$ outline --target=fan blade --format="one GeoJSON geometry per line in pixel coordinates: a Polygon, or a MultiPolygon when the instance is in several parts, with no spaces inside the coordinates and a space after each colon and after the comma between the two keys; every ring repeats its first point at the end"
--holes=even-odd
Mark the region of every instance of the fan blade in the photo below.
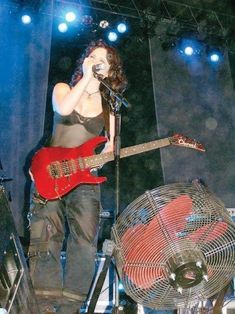
{"type": "Polygon", "coordinates": [[[126,255],[134,250],[138,247],[143,247],[142,244],[149,243],[151,239],[153,243],[161,243],[165,238],[165,236],[162,240],[163,235],[161,229],[162,231],[162,224],[167,225],[169,224],[168,221],[173,215],[174,221],[173,226],[171,220],[171,229],[167,230],[175,239],[178,231],[182,230],[182,226],[184,227],[186,223],[186,217],[192,213],[192,201],[190,197],[186,195],[183,195],[175,199],[161,209],[157,215],[151,220],[149,224],[140,224],[133,227],[127,229],[127,230],[122,237],[122,241],[123,250],[126,255]]]}
{"type": "Polygon", "coordinates": [[[121,242],[126,262],[124,268],[125,272],[135,285],[141,288],[150,288],[155,283],[157,279],[164,279],[165,277],[163,265],[163,253],[164,249],[168,243],[164,232],[162,228],[164,224],[169,225],[169,217],[171,224],[167,231],[172,239],[176,239],[178,230],[182,230],[187,222],[186,217],[192,213],[192,199],[187,195],[181,195],[162,208],[156,216],[151,220],[149,224],[143,224],[128,228],[122,237],[121,242]]]}
{"type": "Polygon", "coordinates": [[[227,223],[223,222],[217,222],[215,223],[213,222],[202,227],[193,232],[189,235],[188,236],[189,239],[196,243],[203,241],[202,243],[207,243],[215,240],[222,236],[226,231],[228,227],[227,223]]]}
{"type": "Polygon", "coordinates": [[[170,236],[172,240],[174,240],[178,238],[178,233],[184,229],[187,222],[186,218],[190,215],[192,214],[192,199],[187,195],[181,195],[172,201],[167,205],[159,212],[163,225],[167,232],[170,236]]]}

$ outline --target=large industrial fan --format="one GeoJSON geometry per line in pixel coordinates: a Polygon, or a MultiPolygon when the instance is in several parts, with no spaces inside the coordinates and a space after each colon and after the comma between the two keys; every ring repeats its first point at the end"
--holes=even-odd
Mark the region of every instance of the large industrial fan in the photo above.
{"type": "Polygon", "coordinates": [[[164,186],[148,191],[133,202],[121,213],[112,229],[112,236],[115,243],[114,255],[119,275],[127,294],[135,301],[145,306],[158,309],[190,308],[200,301],[206,300],[217,293],[230,282],[235,272],[235,226],[230,216],[221,201],[205,187],[198,183],[178,183],[164,186]]]}

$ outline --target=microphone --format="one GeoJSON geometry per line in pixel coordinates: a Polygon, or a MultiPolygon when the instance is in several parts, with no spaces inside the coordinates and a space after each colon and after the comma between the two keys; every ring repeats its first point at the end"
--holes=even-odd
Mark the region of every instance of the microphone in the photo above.
{"type": "Polygon", "coordinates": [[[105,66],[102,62],[102,64],[97,64],[92,66],[92,71],[95,72],[102,70],[106,69],[105,68],[105,66]]]}

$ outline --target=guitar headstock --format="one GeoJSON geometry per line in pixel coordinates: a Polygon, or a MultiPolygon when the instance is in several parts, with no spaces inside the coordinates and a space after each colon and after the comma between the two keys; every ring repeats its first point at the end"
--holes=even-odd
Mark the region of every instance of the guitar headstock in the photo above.
{"type": "Polygon", "coordinates": [[[190,148],[203,152],[205,152],[205,147],[200,143],[195,140],[185,136],[181,134],[174,134],[173,136],[169,138],[171,144],[174,145],[190,148]]]}

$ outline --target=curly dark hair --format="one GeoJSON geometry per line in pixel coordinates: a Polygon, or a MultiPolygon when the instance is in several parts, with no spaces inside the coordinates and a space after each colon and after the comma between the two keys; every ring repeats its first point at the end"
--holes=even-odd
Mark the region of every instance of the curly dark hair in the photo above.
{"type": "MultiPolygon", "coordinates": [[[[82,69],[82,65],[84,61],[85,58],[89,56],[92,52],[93,51],[98,48],[102,48],[106,49],[107,53],[107,60],[110,65],[110,68],[106,80],[110,85],[114,91],[121,93],[126,89],[127,85],[127,80],[123,70],[122,63],[122,62],[115,48],[112,47],[108,45],[102,40],[101,39],[97,41],[92,41],[86,49],[85,52],[80,59],[77,60],[77,66],[73,75],[71,79],[70,85],[71,87],[75,86],[78,81],[82,78],[83,74],[82,69]]],[[[100,86],[100,90],[102,91],[102,86],[100,86]]]]}

